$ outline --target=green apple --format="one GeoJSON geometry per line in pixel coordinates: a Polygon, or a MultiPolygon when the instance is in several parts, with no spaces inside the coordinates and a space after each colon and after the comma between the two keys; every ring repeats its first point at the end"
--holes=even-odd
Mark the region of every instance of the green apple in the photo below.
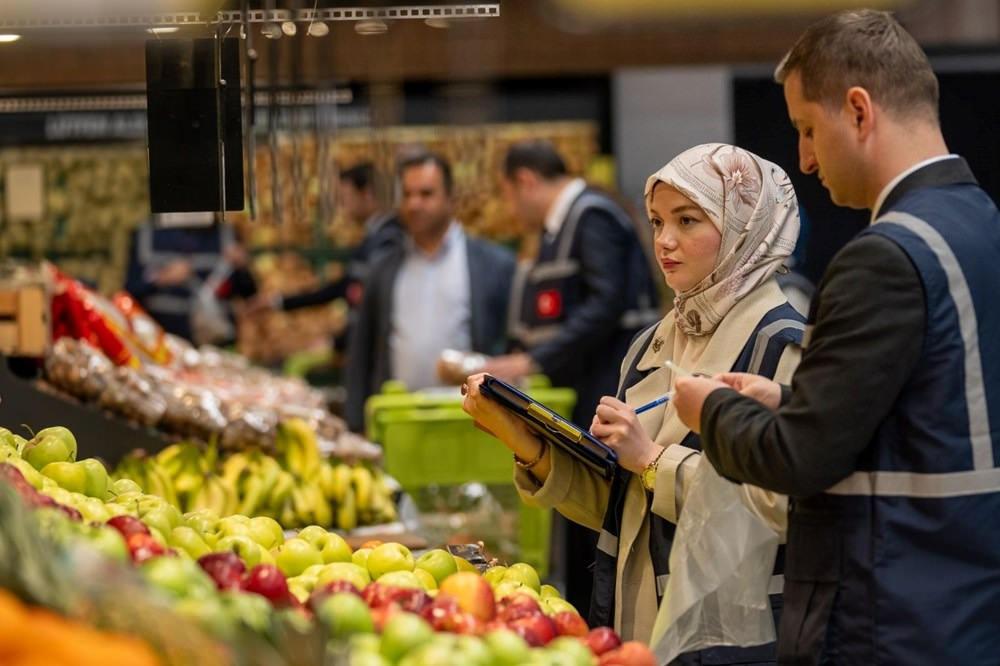
{"type": "Polygon", "coordinates": [[[107,498],[109,481],[107,470],[102,462],[94,458],[87,458],[74,463],[84,468],[87,476],[87,482],[85,492],[89,496],[103,501],[107,498]]]}
{"type": "Polygon", "coordinates": [[[483,638],[493,657],[494,663],[500,666],[518,666],[528,661],[532,649],[523,638],[509,629],[499,629],[488,632],[483,638]]]}
{"type": "Polygon", "coordinates": [[[216,530],[220,537],[233,536],[246,536],[252,538],[249,519],[245,520],[241,520],[242,516],[229,516],[219,520],[217,526],[216,530]]]}
{"type": "Polygon", "coordinates": [[[371,581],[368,571],[350,562],[334,562],[323,566],[323,567],[317,575],[315,585],[318,587],[323,587],[329,583],[341,580],[345,580],[351,583],[360,590],[364,589],[371,581]]]}
{"type": "Polygon", "coordinates": [[[458,635],[455,640],[454,648],[458,663],[471,665],[492,666],[493,661],[491,652],[488,646],[479,637],[468,635],[458,635]]]}
{"type": "Polygon", "coordinates": [[[547,611],[547,614],[553,615],[559,612],[570,611],[579,614],[576,608],[569,602],[561,598],[555,597],[543,597],[540,602],[543,611],[547,611]]]}
{"type": "Polygon", "coordinates": [[[250,537],[268,551],[284,542],[284,535],[283,530],[280,524],[272,518],[264,516],[258,516],[250,519],[248,526],[250,537]]]}
{"type": "Polygon", "coordinates": [[[478,569],[470,562],[464,558],[457,556],[453,556],[455,560],[457,567],[458,571],[467,571],[471,572],[478,573],[478,569]]]}
{"type": "Polygon", "coordinates": [[[391,616],[386,623],[383,629],[380,647],[381,654],[392,662],[396,662],[410,651],[431,640],[434,635],[434,631],[428,623],[417,615],[404,612],[398,612],[391,616]]]}
{"type": "MultiPolygon", "coordinates": [[[[237,621],[218,597],[198,598],[189,597],[179,600],[173,604],[172,610],[215,636],[224,640],[231,640],[237,629],[237,621]]],[[[180,560],[193,564],[191,560],[180,560]]]]}
{"type": "Polygon", "coordinates": [[[43,486],[43,482],[44,476],[30,464],[26,461],[20,458],[10,458],[7,462],[15,466],[22,474],[27,482],[36,489],[41,490],[43,486]]]}
{"type": "Polygon", "coordinates": [[[211,552],[211,549],[197,531],[190,527],[182,525],[174,527],[169,536],[170,545],[182,551],[195,560],[211,552]]]}
{"type": "Polygon", "coordinates": [[[504,575],[503,581],[513,580],[518,581],[531,588],[537,593],[540,592],[541,583],[538,575],[534,568],[525,563],[517,563],[510,566],[504,575]]]}
{"type": "Polygon", "coordinates": [[[553,640],[545,647],[545,651],[554,654],[560,654],[569,658],[568,663],[572,666],[589,666],[594,663],[594,656],[587,644],[575,637],[567,636],[559,636],[553,640]]]}
{"type": "MultiPolygon", "coordinates": [[[[439,585],[432,574],[426,570],[418,567],[412,572],[420,582],[424,590],[436,590],[439,585]]],[[[398,572],[402,574],[407,572],[398,572]]]]}
{"type": "Polygon", "coordinates": [[[169,547],[169,543],[165,533],[154,527],[147,526],[151,535],[157,542],[166,547],[169,547]]]}
{"type": "Polygon", "coordinates": [[[357,654],[369,654],[380,655],[380,637],[375,634],[371,633],[369,634],[360,634],[354,635],[349,639],[348,643],[352,657],[357,654]]]}
{"type": "Polygon", "coordinates": [[[537,600],[541,599],[540,594],[531,588],[516,580],[504,580],[494,588],[494,595],[497,600],[516,594],[525,594],[537,600]]]}
{"type": "Polygon", "coordinates": [[[183,524],[197,531],[203,536],[211,532],[215,532],[220,518],[208,509],[201,509],[183,514],[182,519],[183,524]]]}
{"type": "Polygon", "coordinates": [[[247,536],[239,535],[225,536],[218,540],[213,548],[214,552],[223,552],[230,551],[236,553],[244,562],[248,570],[261,563],[269,563],[265,557],[265,551],[255,542],[247,536]]]}
{"type": "Polygon", "coordinates": [[[112,518],[113,517],[123,515],[130,515],[131,512],[128,506],[114,502],[105,503],[105,507],[112,518]]]}
{"type": "Polygon", "coordinates": [[[372,549],[370,548],[360,548],[352,554],[351,562],[367,570],[367,561],[372,549]]]}
{"type": "Polygon", "coordinates": [[[110,490],[113,495],[118,496],[127,493],[142,493],[142,489],[140,485],[133,480],[128,478],[121,478],[114,481],[110,484],[110,490]]]}
{"type": "Polygon", "coordinates": [[[201,568],[197,563],[192,560],[176,557],[157,557],[144,562],[140,567],[140,572],[145,579],[157,588],[176,598],[192,597],[199,598],[214,596],[216,590],[214,582],[201,568]]]}
{"type": "Polygon", "coordinates": [[[543,584],[540,589],[540,594],[542,598],[561,598],[561,595],[558,589],[551,585],[547,584],[543,584]]]}
{"type": "Polygon", "coordinates": [[[382,575],[394,571],[408,571],[412,572],[415,567],[415,561],[408,548],[398,543],[393,542],[383,544],[373,549],[367,560],[368,569],[373,579],[379,579],[382,575]]]}
{"type": "Polygon", "coordinates": [[[84,519],[92,523],[102,524],[111,518],[111,514],[104,503],[96,498],[83,496],[83,499],[78,500],[77,507],[84,519]]]}
{"type": "Polygon", "coordinates": [[[73,493],[58,486],[54,488],[44,490],[43,493],[59,503],[68,506],[75,508],[78,498],[86,497],[78,493],[73,493]]]}
{"type": "Polygon", "coordinates": [[[69,440],[59,435],[47,428],[34,436],[25,447],[21,456],[36,469],[40,470],[51,463],[60,462],[73,462],[76,458],[76,442],[71,433],[67,430],[69,440]]]}
{"type": "Polygon", "coordinates": [[[219,594],[220,600],[231,616],[241,623],[259,634],[264,634],[270,629],[272,616],[272,607],[269,601],[261,595],[231,590],[226,590],[219,594]]]}
{"type": "Polygon", "coordinates": [[[489,568],[483,573],[483,577],[490,585],[494,587],[502,581],[503,577],[507,570],[507,566],[498,565],[489,568]]]}
{"type": "MultiPolygon", "coordinates": [[[[307,567],[299,576],[317,578],[321,572],[328,566],[325,564],[318,564],[307,567]]],[[[367,575],[367,570],[365,570],[365,571],[367,575]]]]}
{"type": "Polygon", "coordinates": [[[385,574],[378,579],[379,584],[392,587],[409,588],[424,590],[424,586],[419,577],[412,571],[401,571],[392,571],[385,574]]]}
{"type": "Polygon", "coordinates": [[[107,557],[119,561],[124,562],[129,560],[129,552],[124,539],[116,529],[103,525],[91,527],[86,535],[87,542],[98,551],[107,557]]]}
{"type": "Polygon", "coordinates": [[[17,451],[18,444],[15,438],[15,434],[7,428],[0,428],[0,446],[2,446],[17,451]]]}
{"type": "Polygon", "coordinates": [[[297,537],[310,543],[318,549],[325,563],[342,562],[352,562],[352,550],[343,538],[317,525],[312,525],[303,529],[298,533],[297,537]]]}
{"type": "Polygon", "coordinates": [[[457,572],[457,565],[452,554],[442,549],[434,549],[425,553],[418,558],[415,563],[416,568],[430,573],[433,577],[436,583],[435,587],[442,581],[449,576],[457,572]]]}
{"type": "Polygon", "coordinates": [[[179,514],[173,507],[167,505],[157,508],[148,510],[144,513],[140,511],[140,515],[143,522],[151,528],[155,528],[165,535],[171,534],[173,528],[180,525],[179,514]]]}
{"type": "Polygon", "coordinates": [[[287,576],[297,576],[306,570],[310,566],[323,563],[319,550],[307,541],[299,538],[294,538],[286,541],[274,551],[273,555],[277,566],[287,576]]]}
{"type": "Polygon", "coordinates": [[[327,630],[331,638],[342,640],[356,634],[369,634],[374,632],[374,625],[370,610],[362,599],[353,593],[337,593],[325,598],[316,610],[316,616],[327,630]]]}
{"type": "Polygon", "coordinates": [[[60,461],[56,461],[47,464],[41,468],[42,475],[50,478],[56,482],[62,488],[72,492],[84,493],[87,487],[87,471],[82,467],[70,462],[60,461]]]}
{"type": "Polygon", "coordinates": [[[287,581],[289,592],[299,601],[303,603],[307,602],[311,595],[311,589],[304,581],[299,578],[294,578],[287,581]]]}

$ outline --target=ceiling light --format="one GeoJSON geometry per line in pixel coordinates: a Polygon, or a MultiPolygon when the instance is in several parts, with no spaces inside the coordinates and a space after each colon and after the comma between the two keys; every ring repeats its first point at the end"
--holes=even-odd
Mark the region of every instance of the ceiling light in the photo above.
{"type": "Polygon", "coordinates": [[[281,31],[286,35],[290,37],[296,35],[297,31],[297,25],[292,21],[284,21],[281,25],[281,31]]]}
{"type": "Polygon", "coordinates": [[[176,26],[163,26],[161,27],[155,27],[147,28],[147,32],[154,34],[171,34],[177,32],[180,28],[176,26]]]}
{"type": "Polygon", "coordinates": [[[442,29],[447,29],[451,27],[452,23],[446,18],[429,18],[424,21],[426,25],[433,28],[442,29]]]}
{"type": "Polygon", "coordinates": [[[328,25],[324,22],[320,21],[321,22],[311,22],[307,29],[307,34],[314,37],[323,37],[329,34],[330,30],[328,25]]]}
{"type": "Polygon", "coordinates": [[[282,30],[276,23],[268,23],[263,25],[261,29],[262,34],[265,38],[274,40],[276,39],[280,39],[282,35],[282,30]]]}
{"type": "Polygon", "coordinates": [[[384,21],[377,19],[370,20],[365,20],[357,22],[354,27],[356,34],[367,36],[384,34],[388,30],[388,26],[384,21]]]}
{"type": "Polygon", "coordinates": [[[10,43],[18,41],[22,37],[18,34],[0,34],[0,43],[10,43]]]}

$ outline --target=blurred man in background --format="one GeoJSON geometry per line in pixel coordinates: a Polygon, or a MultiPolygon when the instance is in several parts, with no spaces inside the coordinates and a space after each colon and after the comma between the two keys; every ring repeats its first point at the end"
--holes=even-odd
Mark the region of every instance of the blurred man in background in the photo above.
{"type": "Polygon", "coordinates": [[[454,216],[453,183],[450,164],[437,154],[423,153],[403,159],[398,170],[401,193],[399,212],[405,235],[404,241],[379,255],[370,266],[356,323],[349,336],[346,382],[347,394],[345,413],[350,428],[359,432],[364,426],[364,403],[371,394],[376,393],[387,379],[401,380],[411,391],[439,385],[436,363],[444,349],[495,354],[504,348],[509,289],[516,262],[511,252],[492,243],[468,237],[454,216]]]}

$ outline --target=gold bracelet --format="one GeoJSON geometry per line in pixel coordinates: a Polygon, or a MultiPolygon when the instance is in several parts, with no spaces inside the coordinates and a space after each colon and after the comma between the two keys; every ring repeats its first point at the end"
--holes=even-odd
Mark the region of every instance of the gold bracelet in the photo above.
{"type": "Polygon", "coordinates": [[[522,469],[530,470],[538,464],[547,451],[548,445],[544,440],[540,440],[540,447],[539,452],[535,459],[528,462],[521,460],[515,453],[513,457],[515,464],[522,469]]]}

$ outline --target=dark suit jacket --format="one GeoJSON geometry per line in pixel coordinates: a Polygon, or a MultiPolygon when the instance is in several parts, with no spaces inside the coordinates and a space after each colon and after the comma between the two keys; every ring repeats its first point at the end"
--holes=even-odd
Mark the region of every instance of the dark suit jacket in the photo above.
{"type": "MultiPolygon", "coordinates": [[[[400,268],[405,258],[405,246],[398,246],[382,254],[372,265],[364,287],[364,296],[358,311],[358,318],[350,333],[345,381],[347,392],[345,416],[351,429],[360,432],[364,426],[364,403],[370,395],[379,391],[382,384],[392,377],[391,358],[388,346],[392,317],[393,288],[400,268]]],[[[509,293],[516,262],[513,253],[488,241],[467,237],[467,252],[470,275],[470,309],[471,343],[474,351],[490,355],[504,352],[509,293]]]]}

